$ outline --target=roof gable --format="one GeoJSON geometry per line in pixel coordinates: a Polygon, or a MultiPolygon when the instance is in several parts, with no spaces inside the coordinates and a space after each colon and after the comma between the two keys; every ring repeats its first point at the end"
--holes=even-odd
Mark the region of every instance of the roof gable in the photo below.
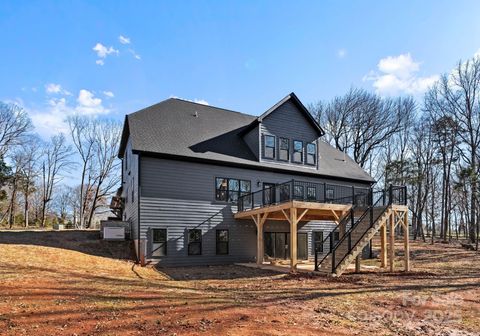
{"type": "Polygon", "coordinates": [[[303,115],[306,119],[317,132],[319,137],[324,135],[325,133],[321,127],[306,108],[301,102],[296,95],[292,92],[274,105],[269,109],[257,118],[257,121],[261,123],[264,119],[277,111],[281,106],[290,101],[294,104],[303,115]]]}

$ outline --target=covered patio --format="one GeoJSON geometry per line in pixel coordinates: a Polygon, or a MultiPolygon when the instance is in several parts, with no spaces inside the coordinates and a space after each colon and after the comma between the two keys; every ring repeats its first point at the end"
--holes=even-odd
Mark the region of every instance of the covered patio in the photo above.
{"type": "MultiPolygon", "coordinates": [[[[236,212],[235,219],[252,219],[256,225],[257,229],[257,256],[256,260],[258,265],[263,265],[264,261],[264,226],[267,220],[280,221],[288,221],[290,229],[290,249],[290,271],[296,271],[298,266],[297,251],[297,235],[299,223],[303,221],[307,222],[310,221],[329,220],[339,224],[341,220],[350,210],[352,206],[351,204],[343,204],[321,203],[293,200],[278,204],[266,205],[262,207],[236,212]]],[[[341,237],[345,233],[346,225],[339,227],[341,237]]]]}

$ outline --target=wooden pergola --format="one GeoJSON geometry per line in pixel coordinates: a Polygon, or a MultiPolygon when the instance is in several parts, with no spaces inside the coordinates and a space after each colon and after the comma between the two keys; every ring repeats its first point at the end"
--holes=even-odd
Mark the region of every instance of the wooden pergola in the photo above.
{"type": "MultiPolygon", "coordinates": [[[[266,206],[236,213],[235,216],[236,219],[253,219],[257,227],[257,264],[262,264],[264,260],[264,240],[263,233],[264,225],[267,220],[276,220],[287,221],[290,225],[290,260],[291,270],[295,272],[297,265],[297,233],[298,223],[302,221],[331,220],[338,224],[341,220],[351,208],[351,205],[335,204],[298,201],[294,200],[279,204],[266,206]]],[[[345,227],[340,227],[340,237],[345,233],[345,227]]]]}

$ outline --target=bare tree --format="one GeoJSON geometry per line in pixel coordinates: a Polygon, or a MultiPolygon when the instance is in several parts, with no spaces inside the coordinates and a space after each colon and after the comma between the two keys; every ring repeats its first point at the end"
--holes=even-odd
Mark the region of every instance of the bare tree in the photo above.
{"type": "Polygon", "coordinates": [[[42,197],[41,222],[41,227],[45,227],[46,217],[49,203],[52,199],[54,189],[62,178],[62,173],[66,172],[68,168],[72,167],[73,163],[71,160],[72,150],[71,146],[66,144],[66,140],[63,134],[61,134],[51,138],[51,142],[45,146],[43,162],[42,163],[42,197]]]}
{"type": "Polygon", "coordinates": [[[28,114],[20,107],[14,104],[7,104],[0,102],[0,157],[3,157],[11,147],[21,144],[28,132],[32,127],[28,114]]]}
{"type": "Polygon", "coordinates": [[[361,166],[365,168],[371,157],[378,150],[384,146],[386,141],[394,134],[402,130],[404,126],[404,122],[415,109],[414,101],[410,98],[404,98],[395,100],[389,99],[382,99],[378,96],[361,89],[351,89],[346,95],[334,98],[329,104],[321,103],[311,106],[311,112],[324,127],[328,135],[327,140],[339,150],[347,152],[361,166]]]}
{"type": "Polygon", "coordinates": [[[458,125],[458,135],[462,143],[462,147],[460,153],[468,166],[468,170],[471,192],[470,196],[469,235],[471,242],[476,242],[478,251],[478,241],[479,223],[477,220],[477,213],[478,201],[477,197],[478,189],[478,152],[480,144],[480,56],[465,62],[460,61],[452,73],[443,75],[437,86],[434,89],[439,99],[438,100],[444,107],[445,111],[458,125]]]}
{"type": "Polygon", "coordinates": [[[79,116],[73,116],[67,119],[70,128],[72,140],[77,151],[80,157],[81,163],[80,192],[79,198],[80,198],[79,218],[78,218],[80,227],[85,227],[85,217],[87,212],[88,200],[87,195],[91,188],[91,178],[86,179],[89,174],[89,170],[92,165],[92,161],[95,153],[96,131],[96,123],[90,118],[79,116]]]}
{"type": "Polygon", "coordinates": [[[30,196],[35,187],[35,181],[39,174],[39,168],[38,161],[41,155],[40,139],[31,136],[22,146],[18,153],[19,156],[22,162],[21,169],[21,189],[24,199],[24,226],[28,228],[30,219],[29,217],[30,207],[30,196]]]}
{"type": "Polygon", "coordinates": [[[94,167],[91,168],[95,175],[92,199],[87,227],[91,227],[93,217],[97,209],[102,203],[101,201],[108,196],[110,196],[120,181],[120,176],[119,171],[120,163],[117,158],[119,144],[119,140],[121,132],[121,124],[110,120],[105,120],[97,123],[94,152],[94,167]]]}

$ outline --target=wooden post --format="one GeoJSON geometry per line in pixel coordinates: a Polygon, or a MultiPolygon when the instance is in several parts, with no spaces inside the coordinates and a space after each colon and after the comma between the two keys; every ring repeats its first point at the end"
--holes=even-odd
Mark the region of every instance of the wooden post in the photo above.
{"type": "Polygon", "coordinates": [[[404,214],[404,255],[405,253],[404,267],[406,272],[410,271],[410,260],[409,256],[410,252],[409,245],[409,236],[408,217],[408,209],[404,214]]]}
{"type": "Polygon", "coordinates": [[[297,209],[295,208],[291,208],[290,211],[290,253],[291,267],[291,271],[294,272],[296,271],[297,263],[297,213],[297,209]]]}
{"type": "Polygon", "coordinates": [[[360,254],[356,257],[355,266],[355,272],[358,273],[360,272],[361,266],[361,254],[360,254]]]}
{"type": "Polygon", "coordinates": [[[387,222],[386,222],[380,227],[381,248],[380,259],[382,268],[386,268],[387,266],[387,222]]]}
{"type": "Polygon", "coordinates": [[[395,215],[394,211],[392,211],[390,217],[390,221],[391,225],[390,230],[389,255],[390,253],[389,259],[390,257],[390,272],[394,272],[394,264],[395,254],[394,250],[395,238],[394,233],[395,235],[395,215]]]}
{"type": "Polygon", "coordinates": [[[256,214],[257,234],[257,264],[260,264],[259,265],[263,264],[264,258],[264,249],[263,228],[263,219],[260,214],[256,214]]]}

